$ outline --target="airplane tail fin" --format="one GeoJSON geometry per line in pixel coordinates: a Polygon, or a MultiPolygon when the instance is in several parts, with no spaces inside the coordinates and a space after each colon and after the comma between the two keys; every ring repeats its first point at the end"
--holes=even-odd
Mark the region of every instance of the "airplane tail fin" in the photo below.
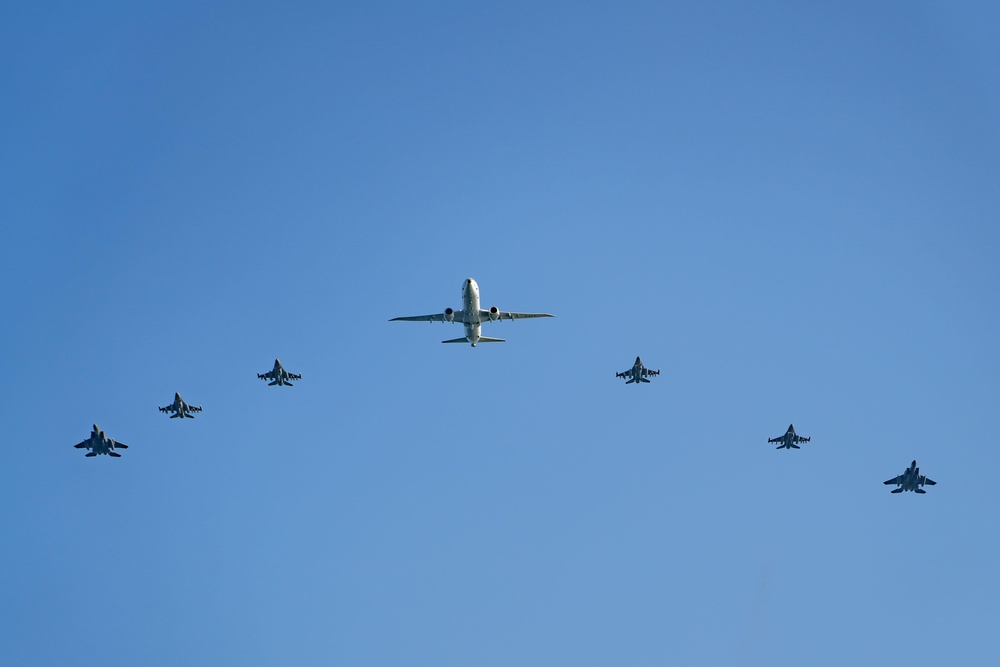
{"type": "Polygon", "coordinates": [[[651,381],[645,378],[639,378],[641,382],[646,383],[650,383],[651,381]]]}
{"type": "Polygon", "coordinates": [[[121,457],[121,454],[111,451],[113,452],[109,452],[109,455],[112,457],[121,457]]]}
{"type": "Polygon", "coordinates": [[[800,449],[800,446],[799,446],[795,444],[790,444],[790,446],[791,448],[800,449]]]}
{"type": "Polygon", "coordinates": [[[279,384],[279,382],[280,381],[276,380],[267,384],[269,385],[267,386],[274,386],[279,384]]]}
{"type": "Polygon", "coordinates": [[[926,492],[927,491],[921,488],[917,488],[913,490],[915,491],[913,492],[920,494],[925,494],[926,492]]]}
{"type": "Polygon", "coordinates": [[[171,415],[170,418],[177,418],[182,415],[176,414],[171,415]]]}
{"type": "Polygon", "coordinates": [[[896,493],[900,493],[903,491],[902,487],[890,491],[894,494],[896,493]]]}
{"type": "Polygon", "coordinates": [[[97,453],[93,451],[86,453],[85,457],[92,457],[97,456],[97,453]]]}
{"type": "Polygon", "coordinates": [[[630,378],[632,379],[627,380],[625,384],[630,384],[635,383],[635,378],[630,378]]]}
{"type": "Polygon", "coordinates": [[[470,341],[466,338],[461,338],[442,341],[442,343],[469,343],[470,341]]]}
{"type": "Polygon", "coordinates": [[[488,337],[480,337],[478,342],[483,343],[483,342],[487,343],[491,343],[506,342],[505,339],[494,338],[488,337]]]}

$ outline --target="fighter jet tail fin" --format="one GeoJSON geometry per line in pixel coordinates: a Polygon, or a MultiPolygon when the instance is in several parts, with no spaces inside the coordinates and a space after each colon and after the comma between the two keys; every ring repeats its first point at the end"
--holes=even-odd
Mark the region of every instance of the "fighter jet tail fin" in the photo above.
{"type": "Polygon", "coordinates": [[[635,378],[630,378],[632,379],[627,380],[625,384],[631,384],[636,382],[635,378]]]}
{"type": "Polygon", "coordinates": [[[268,382],[268,386],[274,386],[279,384],[280,382],[277,380],[274,381],[269,383],[268,382]]]}
{"type": "Polygon", "coordinates": [[[109,455],[112,457],[121,457],[121,454],[111,451],[113,452],[109,452],[109,455]]]}
{"type": "Polygon", "coordinates": [[[799,446],[795,444],[790,444],[790,446],[791,448],[800,449],[800,446],[799,446]]]}
{"type": "Polygon", "coordinates": [[[651,381],[645,378],[639,378],[641,382],[646,383],[650,383],[651,381]]]}
{"type": "Polygon", "coordinates": [[[900,487],[891,491],[892,494],[900,493],[904,490],[900,487]]]}
{"type": "Polygon", "coordinates": [[[505,339],[494,338],[488,337],[480,337],[478,342],[483,343],[483,342],[490,343],[506,342],[505,339]]]}
{"type": "Polygon", "coordinates": [[[179,416],[183,416],[181,415],[176,413],[170,416],[171,419],[181,417],[179,416]]]}
{"type": "Polygon", "coordinates": [[[86,453],[85,457],[92,457],[97,456],[97,453],[93,451],[86,453]]]}
{"type": "Polygon", "coordinates": [[[915,491],[914,492],[918,494],[925,494],[926,492],[927,491],[921,488],[917,488],[913,490],[915,491]]]}

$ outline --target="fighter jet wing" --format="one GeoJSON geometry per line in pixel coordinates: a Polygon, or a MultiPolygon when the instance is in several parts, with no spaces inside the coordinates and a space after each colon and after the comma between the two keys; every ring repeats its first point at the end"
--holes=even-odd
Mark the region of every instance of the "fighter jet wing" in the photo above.
{"type": "Polygon", "coordinates": [[[811,441],[811,437],[798,437],[798,442],[809,442],[811,441]]]}
{"type": "Polygon", "coordinates": [[[158,407],[158,410],[162,412],[168,412],[171,406],[166,406],[168,407],[158,407]]]}
{"type": "Polygon", "coordinates": [[[199,406],[198,407],[192,406],[188,406],[188,410],[191,412],[202,412],[203,408],[199,406]]]}
{"type": "Polygon", "coordinates": [[[930,479],[925,477],[924,482],[924,484],[929,485],[936,485],[936,482],[930,479]]]}
{"type": "Polygon", "coordinates": [[[113,441],[115,449],[116,448],[124,448],[126,449],[130,447],[128,445],[118,441],[113,441]]]}
{"type": "Polygon", "coordinates": [[[83,448],[87,447],[90,441],[86,440],[76,445],[74,445],[74,448],[83,448]]]}
{"type": "Polygon", "coordinates": [[[902,476],[898,476],[884,482],[885,485],[889,485],[893,484],[898,485],[902,484],[902,476]]]}
{"type": "MultiPolygon", "coordinates": [[[[526,319],[548,317],[554,317],[554,315],[543,313],[520,313],[516,312],[500,311],[497,315],[497,321],[507,320],[526,319]]],[[[483,322],[487,321],[491,319],[490,311],[486,310],[480,310],[480,317],[483,322]]]]}
{"type": "Polygon", "coordinates": [[[259,373],[257,373],[258,377],[258,379],[274,379],[274,375],[273,371],[270,371],[263,374],[259,373]]]}
{"type": "MultiPolygon", "coordinates": [[[[389,320],[390,321],[416,321],[439,322],[443,322],[447,321],[443,312],[437,314],[414,316],[396,317],[389,320]]],[[[458,322],[464,321],[464,311],[455,311],[453,314],[453,319],[458,322]]]]}
{"type": "Polygon", "coordinates": [[[287,379],[298,380],[302,378],[301,374],[288,373],[287,375],[287,379]]]}

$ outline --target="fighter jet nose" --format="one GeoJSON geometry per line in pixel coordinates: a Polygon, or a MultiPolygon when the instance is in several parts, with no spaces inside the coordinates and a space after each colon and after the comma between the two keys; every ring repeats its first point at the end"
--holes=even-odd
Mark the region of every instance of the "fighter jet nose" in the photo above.
{"type": "Polygon", "coordinates": [[[913,460],[911,464],[911,467],[916,468],[916,460],[913,460]]]}
{"type": "Polygon", "coordinates": [[[468,278],[467,280],[467,284],[470,285],[473,283],[473,279],[472,278],[468,278]]]}
{"type": "Polygon", "coordinates": [[[94,432],[98,432],[99,430],[99,428],[97,424],[95,422],[93,425],[93,430],[94,432]]]}

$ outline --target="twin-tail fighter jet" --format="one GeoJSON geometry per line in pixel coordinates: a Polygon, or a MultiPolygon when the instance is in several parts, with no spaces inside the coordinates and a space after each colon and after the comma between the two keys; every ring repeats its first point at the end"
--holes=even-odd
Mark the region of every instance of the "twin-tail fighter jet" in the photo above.
{"type": "Polygon", "coordinates": [[[202,406],[192,406],[186,403],[181,397],[180,393],[175,391],[175,399],[170,405],[163,407],[158,407],[159,411],[166,413],[173,412],[170,418],[194,418],[193,413],[202,411],[202,406]]]}
{"type": "Polygon", "coordinates": [[[660,375],[660,370],[651,370],[644,367],[638,355],[633,366],[633,367],[623,372],[616,373],[616,377],[625,378],[630,378],[624,383],[627,384],[637,383],[637,387],[641,383],[650,383],[647,377],[660,375]]]}
{"type": "Polygon", "coordinates": [[[289,380],[300,380],[303,375],[299,374],[290,373],[283,368],[279,360],[275,359],[274,368],[270,371],[263,374],[257,373],[259,379],[267,379],[272,381],[268,383],[268,386],[293,386],[289,380]]]}
{"type": "Polygon", "coordinates": [[[785,434],[776,438],[769,438],[768,443],[781,443],[776,449],[783,449],[781,448],[792,449],[790,448],[800,449],[797,443],[804,442],[808,442],[812,439],[809,437],[802,437],[796,434],[794,428],[793,424],[790,424],[785,434]]]}
{"type": "Polygon", "coordinates": [[[495,305],[487,310],[480,309],[480,295],[478,285],[474,279],[468,277],[462,287],[462,309],[457,311],[447,307],[443,313],[419,316],[397,317],[388,321],[415,321],[461,323],[465,328],[465,337],[442,341],[442,343],[470,343],[473,348],[480,342],[505,342],[504,339],[486,337],[481,335],[481,326],[483,322],[548,317],[555,317],[546,313],[524,313],[500,311],[495,305]]]}
{"type": "Polygon", "coordinates": [[[119,449],[127,449],[128,445],[117,441],[107,436],[103,431],[99,429],[98,425],[94,424],[93,429],[88,439],[74,446],[79,449],[85,448],[91,450],[84,456],[89,457],[93,457],[99,454],[112,456],[118,458],[122,455],[114,450],[119,449]]]}
{"type": "Polygon", "coordinates": [[[910,466],[900,475],[884,482],[885,485],[891,485],[895,484],[898,488],[892,490],[891,493],[900,493],[904,491],[912,491],[918,494],[925,494],[926,492],[922,487],[925,485],[936,485],[936,482],[923,475],[921,475],[915,459],[910,466]]]}

